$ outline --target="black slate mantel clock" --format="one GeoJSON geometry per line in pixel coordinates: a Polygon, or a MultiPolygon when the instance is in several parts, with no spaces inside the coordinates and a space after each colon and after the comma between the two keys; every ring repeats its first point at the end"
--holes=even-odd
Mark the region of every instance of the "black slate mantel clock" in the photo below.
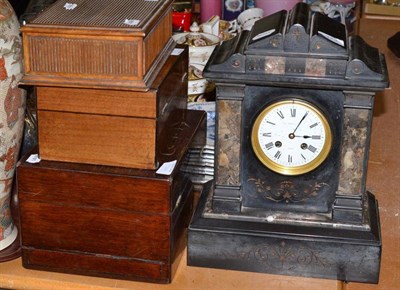
{"type": "Polygon", "coordinates": [[[290,12],[282,11],[257,21],[252,31],[244,31],[237,37],[225,42],[215,50],[204,71],[205,76],[217,84],[217,128],[215,180],[205,186],[189,229],[188,260],[189,265],[271,273],[377,283],[379,277],[381,246],[378,206],[374,196],[366,190],[366,177],[371,125],[375,93],[389,86],[384,56],[357,36],[348,37],[343,25],[321,14],[313,14],[306,3],[299,3],[290,12]]]}

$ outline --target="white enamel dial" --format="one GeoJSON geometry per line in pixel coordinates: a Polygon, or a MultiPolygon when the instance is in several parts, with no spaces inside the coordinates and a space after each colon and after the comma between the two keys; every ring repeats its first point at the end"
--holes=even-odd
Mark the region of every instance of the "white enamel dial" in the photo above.
{"type": "Polygon", "coordinates": [[[311,171],[320,165],[326,158],[330,152],[332,140],[332,133],[328,121],[319,109],[307,102],[297,99],[291,99],[274,103],[263,110],[256,119],[253,125],[251,136],[252,147],[259,160],[268,168],[278,173],[286,175],[297,175],[306,173],[311,171]]]}

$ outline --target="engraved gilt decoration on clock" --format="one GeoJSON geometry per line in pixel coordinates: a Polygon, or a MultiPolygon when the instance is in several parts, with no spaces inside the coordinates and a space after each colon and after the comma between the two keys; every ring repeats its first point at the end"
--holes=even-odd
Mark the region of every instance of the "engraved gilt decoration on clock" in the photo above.
{"type": "Polygon", "coordinates": [[[299,191],[295,185],[292,181],[282,181],[279,185],[270,184],[264,180],[259,178],[257,179],[251,178],[247,181],[255,183],[256,189],[257,192],[263,195],[263,197],[269,200],[276,202],[294,203],[303,202],[310,198],[314,198],[318,197],[319,192],[323,186],[330,186],[326,183],[319,183],[315,182],[310,184],[309,187],[299,191]]]}
{"type": "Polygon", "coordinates": [[[220,254],[226,257],[228,257],[233,255],[238,256],[245,260],[253,260],[261,264],[265,267],[271,267],[277,269],[289,269],[293,270],[306,265],[312,265],[315,267],[327,268],[332,266],[332,263],[318,251],[309,247],[294,245],[296,244],[289,244],[282,240],[278,243],[274,244],[262,244],[255,247],[237,248],[232,252],[224,251],[220,254]]]}

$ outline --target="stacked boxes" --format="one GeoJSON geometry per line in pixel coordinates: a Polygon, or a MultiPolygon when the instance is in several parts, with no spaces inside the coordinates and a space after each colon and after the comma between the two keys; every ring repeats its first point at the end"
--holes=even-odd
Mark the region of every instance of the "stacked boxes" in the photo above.
{"type": "Polygon", "coordinates": [[[198,138],[206,119],[203,112],[186,110],[187,94],[187,49],[177,48],[171,38],[171,6],[173,1],[115,0],[106,2],[99,0],[76,0],[73,4],[59,0],[22,28],[24,44],[26,73],[22,83],[35,86],[37,95],[38,138],[40,162],[32,164],[23,158],[17,170],[20,204],[23,265],[28,268],[106,277],[167,283],[171,281],[178,258],[185,245],[185,230],[192,211],[193,187],[190,181],[180,170],[181,162],[192,142],[202,142],[204,138],[198,138]],[[155,170],[169,162],[177,162],[169,172],[161,174],[155,170]]]}

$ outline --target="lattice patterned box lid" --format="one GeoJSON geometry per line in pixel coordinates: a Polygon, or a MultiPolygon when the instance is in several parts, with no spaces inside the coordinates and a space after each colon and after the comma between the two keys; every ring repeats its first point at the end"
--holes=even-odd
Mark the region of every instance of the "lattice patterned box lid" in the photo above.
{"type": "Polygon", "coordinates": [[[24,41],[26,75],[22,81],[27,84],[38,85],[108,88],[146,90],[149,86],[173,47],[171,38],[172,32],[172,0],[73,0],[59,0],[21,28],[24,41]]]}

